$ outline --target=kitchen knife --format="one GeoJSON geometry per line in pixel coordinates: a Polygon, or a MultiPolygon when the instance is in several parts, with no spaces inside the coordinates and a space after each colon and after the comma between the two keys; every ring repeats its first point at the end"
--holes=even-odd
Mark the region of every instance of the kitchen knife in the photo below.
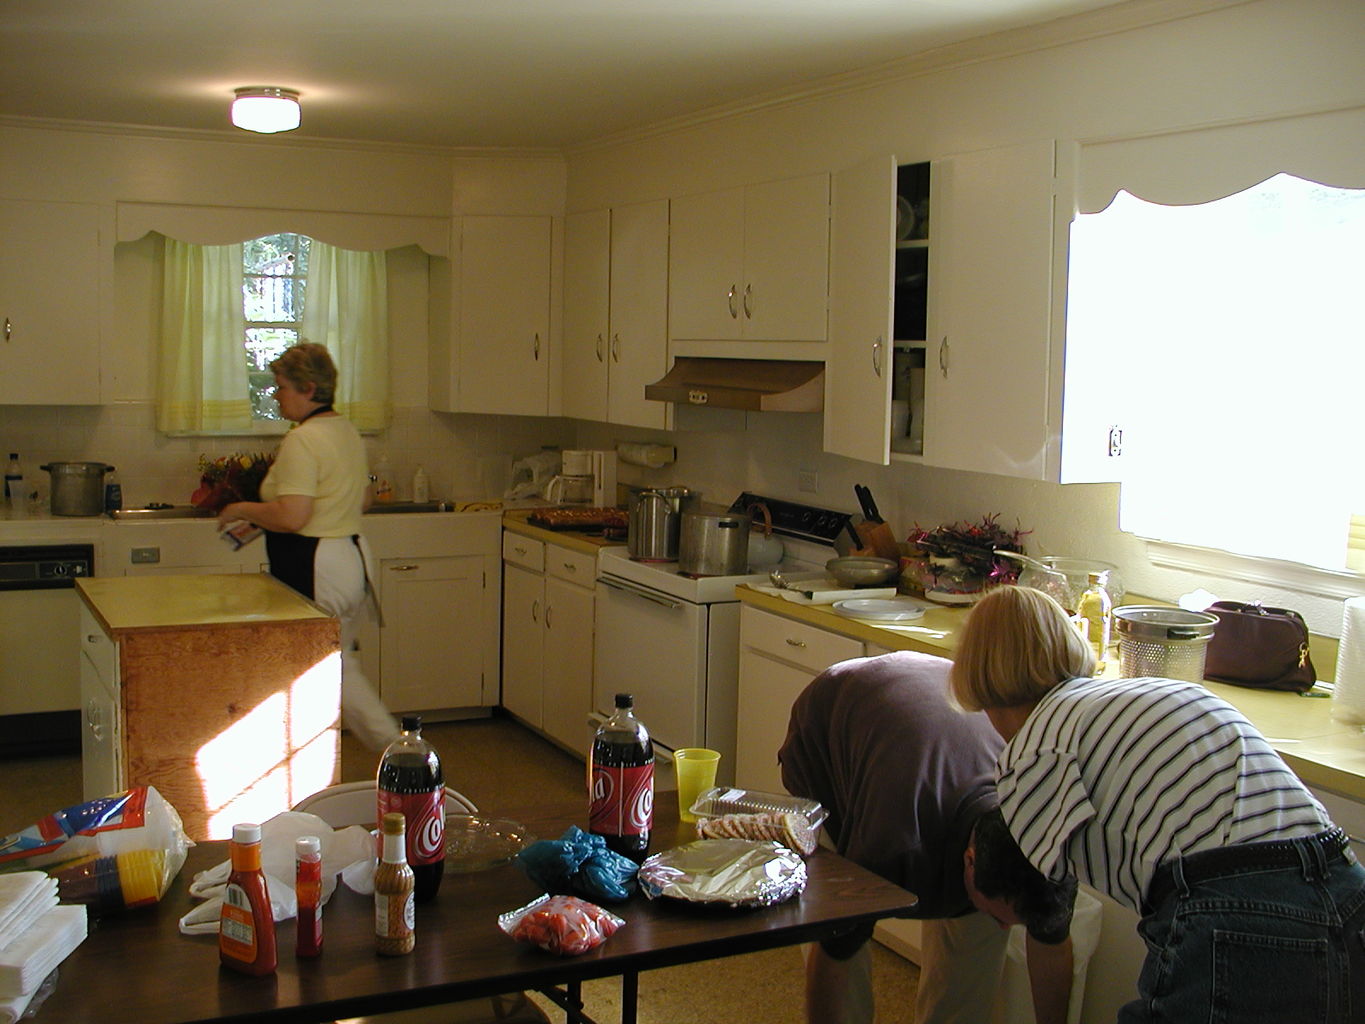
{"type": "Polygon", "coordinates": [[[864,517],[868,522],[881,522],[880,518],[877,514],[875,503],[868,488],[860,484],[855,484],[854,489],[864,517]]]}
{"type": "Polygon", "coordinates": [[[864,486],[863,491],[866,498],[866,504],[869,510],[867,517],[872,523],[882,523],[884,521],[880,515],[877,505],[870,491],[870,489],[864,486]]]}

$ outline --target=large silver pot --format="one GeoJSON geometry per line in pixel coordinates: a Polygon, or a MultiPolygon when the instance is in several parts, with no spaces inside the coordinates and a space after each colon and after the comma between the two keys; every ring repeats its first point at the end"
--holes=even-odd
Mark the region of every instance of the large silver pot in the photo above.
{"type": "Polygon", "coordinates": [[[698,510],[690,510],[683,513],[681,520],[678,563],[681,573],[699,576],[742,575],[747,570],[748,545],[751,522],[750,516],[726,512],[714,513],[698,510]]]}
{"type": "Polygon", "coordinates": [[[631,492],[628,501],[628,521],[627,544],[629,558],[642,561],[674,562],[678,559],[681,518],[683,512],[695,506],[700,501],[700,493],[680,486],[631,492]]]}
{"type": "Polygon", "coordinates": [[[52,514],[60,516],[95,516],[104,513],[104,475],[116,467],[100,462],[56,462],[40,466],[41,470],[48,472],[50,476],[50,505],[52,514]]]}

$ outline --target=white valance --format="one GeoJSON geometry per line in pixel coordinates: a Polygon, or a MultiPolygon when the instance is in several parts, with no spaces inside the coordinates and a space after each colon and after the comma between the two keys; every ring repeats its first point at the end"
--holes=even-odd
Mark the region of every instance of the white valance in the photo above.
{"type": "Polygon", "coordinates": [[[281,232],[296,232],[340,248],[358,251],[381,251],[415,245],[428,254],[449,257],[451,250],[451,218],[350,213],[329,211],[200,206],[119,201],[117,205],[117,241],[134,241],[153,231],[179,241],[201,245],[226,245],[281,232]]]}
{"type": "Polygon", "coordinates": [[[1145,200],[1164,205],[1192,205],[1233,195],[1283,172],[1338,188],[1365,188],[1365,106],[1347,109],[1085,144],[1081,146],[1077,197],[1079,213],[1094,213],[1106,208],[1120,189],[1145,200]]]}

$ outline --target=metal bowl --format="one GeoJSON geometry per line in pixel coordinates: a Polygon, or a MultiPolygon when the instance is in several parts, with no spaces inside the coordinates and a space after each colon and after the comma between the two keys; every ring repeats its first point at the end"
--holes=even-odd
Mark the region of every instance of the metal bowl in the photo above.
{"type": "Polygon", "coordinates": [[[899,572],[899,564],[893,560],[875,557],[859,556],[848,556],[830,559],[825,566],[827,572],[839,583],[852,587],[881,585],[891,582],[899,572]]]}

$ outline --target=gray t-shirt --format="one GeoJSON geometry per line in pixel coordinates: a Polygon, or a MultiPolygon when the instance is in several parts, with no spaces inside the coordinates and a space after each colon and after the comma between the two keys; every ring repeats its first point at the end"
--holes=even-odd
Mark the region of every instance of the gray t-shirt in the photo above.
{"type": "Polygon", "coordinates": [[[815,679],[793,704],[787,737],[779,753],[784,785],[792,794],[819,800],[830,813],[825,827],[840,854],[918,895],[918,917],[956,917],[972,910],[963,885],[963,854],[976,819],[997,805],[993,780],[996,758],[1005,745],[984,714],[959,712],[948,700],[949,660],[911,652],[898,652],[878,657],[855,659],[834,665],[815,679]]]}

